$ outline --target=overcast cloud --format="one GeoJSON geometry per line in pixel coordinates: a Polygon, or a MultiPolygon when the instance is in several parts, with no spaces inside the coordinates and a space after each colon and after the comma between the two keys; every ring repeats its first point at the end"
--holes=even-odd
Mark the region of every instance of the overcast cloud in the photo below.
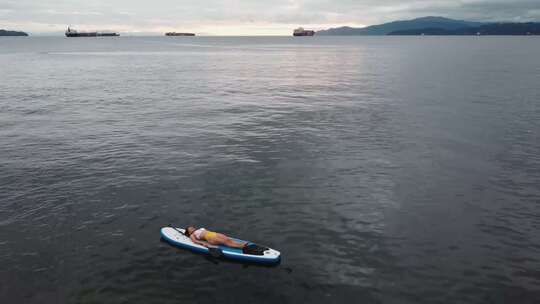
{"type": "Polygon", "coordinates": [[[191,31],[202,34],[225,35],[270,35],[289,34],[293,27],[302,26],[317,29],[345,25],[358,26],[375,24],[400,19],[406,19],[431,15],[478,21],[540,21],[540,0],[417,0],[411,1],[389,0],[207,0],[158,0],[148,1],[124,0],[0,0],[0,28],[18,29],[35,33],[42,33],[63,31],[67,25],[83,29],[108,29],[126,32],[153,32],[160,33],[171,30],[182,31],[191,31]]]}

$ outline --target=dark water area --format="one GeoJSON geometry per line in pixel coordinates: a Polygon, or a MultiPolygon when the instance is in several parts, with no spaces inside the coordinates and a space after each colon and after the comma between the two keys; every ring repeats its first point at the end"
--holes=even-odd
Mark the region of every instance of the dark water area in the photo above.
{"type": "Polygon", "coordinates": [[[461,303],[540,303],[540,40],[533,37],[341,37],[286,38],[132,37],[83,39],[31,38],[0,38],[0,303],[461,303]],[[267,245],[283,252],[281,265],[266,267],[215,260],[171,247],[160,240],[159,229],[170,224],[181,226],[194,224],[267,245]]]}

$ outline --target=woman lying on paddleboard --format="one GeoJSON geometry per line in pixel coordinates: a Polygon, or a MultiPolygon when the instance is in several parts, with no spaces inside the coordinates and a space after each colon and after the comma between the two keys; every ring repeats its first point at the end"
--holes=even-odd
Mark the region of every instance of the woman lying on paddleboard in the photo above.
{"type": "Polygon", "coordinates": [[[185,235],[189,237],[193,242],[199,244],[208,248],[208,244],[216,246],[219,245],[223,245],[234,248],[243,248],[248,244],[245,242],[238,242],[223,234],[207,230],[204,228],[197,228],[190,226],[185,229],[185,235]]]}

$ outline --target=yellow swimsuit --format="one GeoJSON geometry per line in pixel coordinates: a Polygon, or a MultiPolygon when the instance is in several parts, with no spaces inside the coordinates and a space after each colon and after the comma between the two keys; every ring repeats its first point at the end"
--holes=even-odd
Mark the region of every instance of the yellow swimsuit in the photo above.
{"type": "Polygon", "coordinates": [[[206,241],[210,241],[212,239],[216,238],[217,234],[216,232],[211,232],[213,231],[206,230],[206,232],[203,237],[206,241]]]}

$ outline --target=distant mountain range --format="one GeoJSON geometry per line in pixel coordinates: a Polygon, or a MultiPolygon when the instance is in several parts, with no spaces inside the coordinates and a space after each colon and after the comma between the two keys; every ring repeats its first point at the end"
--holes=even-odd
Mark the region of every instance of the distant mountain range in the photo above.
{"type": "Polygon", "coordinates": [[[0,29],[0,36],[28,36],[28,34],[24,32],[18,31],[11,31],[0,29]]]}
{"type": "Polygon", "coordinates": [[[424,17],[411,20],[403,21],[396,21],[379,25],[375,25],[362,28],[343,27],[337,28],[333,28],[326,30],[318,31],[316,35],[337,35],[342,36],[351,35],[454,35],[474,35],[478,34],[487,35],[539,35],[538,29],[540,23],[491,23],[473,22],[461,20],[457,20],[441,17],[424,17]]]}
{"type": "Polygon", "coordinates": [[[540,35],[540,23],[534,23],[499,23],[487,24],[476,27],[468,27],[452,30],[437,28],[414,29],[410,30],[397,31],[387,34],[390,35],[540,35]]]}

